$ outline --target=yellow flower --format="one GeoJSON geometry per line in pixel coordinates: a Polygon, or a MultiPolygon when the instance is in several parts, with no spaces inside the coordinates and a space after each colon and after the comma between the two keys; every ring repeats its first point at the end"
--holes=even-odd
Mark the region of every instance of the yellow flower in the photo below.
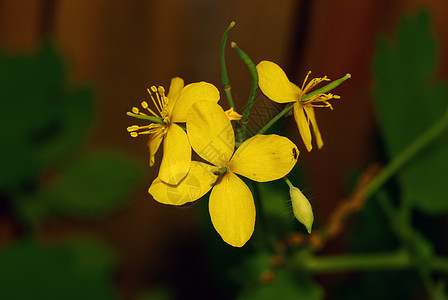
{"type": "Polygon", "coordinates": [[[253,233],[255,222],[255,207],[253,197],[249,188],[236,174],[241,175],[255,181],[262,182],[275,180],[283,177],[290,172],[297,161],[299,152],[296,146],[289,139],[276,135],[256,135],[242,143],[238,149],[234,152],[235,142],[234,131],[228,118],[220,106],[212,102],[201,101],[192,106],[187,118],[187,132],[193,150],[203,159],[211,164],[192,161],[189,173],[178,185],[169,185],[156,178],[149,189],[149,193],[158,201],[165,204],[180,205],[197,200],[204,195],[213,187],[209,201],[209,211],[213,225],[224,241],[233,246],[240,247],[246,243],[253,233]]]}
{"type": "Polygon", "coordinates": [[[259,86],[262,92],[270,99],[278,103],[285,103],[294,102],[294,117],[304,143],[308,151],[312,149],[310,125],[312,125],[318,148],[322,148],[323,142],[316,120],[314,112],[314,107],[328,107],[332,110],[332,107],[328,100],[333,99],[338,99],[341,97],[331,94],[317,94],[305,99],[304,97],[313,87],[323,81],[330,81],[327,77],[312,79],[307,85],[306,82],[311,72],[308,73],[303,83],[301,88],[290,81],[284,71],[275,63],[267,61],[262,61],[256,66],[259,77],[259,86]]]}
{"type": "Polygon", "coordinates": [[[164,88],[152,86],[148,92],[157,112],[149,108],[148,103],[144,101],[141,104],[146,113],[141,112],[138,108],[133,107],[131,112],[144,116],[149,115],[162,118],[165,124],[154,123],[144,126],[140,126],[134,125],[127,128],[133,138],[139,135],[149,134],[149,139],[148,144],[150,155],[150,166],[154,165],[154,157],[163,140],[163,156],[160,167],[158,177],[163,181],[170,184],[178,184],[187,174],[190,168],[191,156],[191,148],[186,133],[177,123],[182,123],[186,122],[187,113],[190,108],[195,102],[205,100],[215,103],[219,100],[219,91],[212,84],[204,82],[193,83],[185,86],[183,79],[177,77],[172,79],[168,95],[166,97],[164,88]]]}

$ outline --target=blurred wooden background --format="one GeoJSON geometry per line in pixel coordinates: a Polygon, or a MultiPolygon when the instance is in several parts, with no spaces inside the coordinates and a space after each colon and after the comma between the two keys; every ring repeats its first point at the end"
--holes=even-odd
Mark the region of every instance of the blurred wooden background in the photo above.
{"type": "MultiPolygon", "coordinates": [[[[131,139],[125,129],[132,121],[124,113],[147,97],[145,88],[154,84],[167,86],[173,76],[182,76],[187,83],[204,80],[220,86],[219,47],[222,34],[232,19],[237,23],[228,40],[235,41],[256,63],[264,59],[276,62],[285,68],[293,81],[301,83],[308,69],[316,76],[327,75],[333,80],[351,72],[352,78],[336,91],[343,99],[334,104],[335,111],[318,110],[317,117],[326,144],[322,150],[309,153],[302,152],[300,163],[305,166],[309,174],[305,189],[313,199],[317,223],[325,219],[338,200],[344,197],[343,180],[350,170],[366,166],[372,156],[371,150],[376,130],[370,93],[372,87],[371,60],[377,37],[380,33],[392,33],[400,16],[426,6],[433,15],[435,32],[440,40],[441,60],[440,77],[448,79],[448,2],[443,0],[408,0],[390,1],[384,0],[348,1],[326,0],[317,1],[271,0],[244,1],[194,0],[154,1],[136,0],[128,1],[108,0],[0,0],[0,40],[3,47],[12,52],[33,51],[44,37],[54,38],[68,62],[71,81],[75,84],[88,84],[96,91],[99,118],[88,142],[89,147],[105,146],[121,149],[146,164],[148,157],[145,138],[131,139]]],[[[97,224],[85,226],[84,230],[100,232],[122,253],[123,266],[118,283],[119,291],[131,299],[142,284],[142,274],[150,269],[150,278],[172,266],[164,248],[174,237],[195,235],[195,226],[192,220],[196,210],[177,209],[159,205],[145,192],[156,173],[148,168],[147,180],[127,209],[97,224]]],[[[229,74],[238,107],[242,108],[250,89],[250,75],[230,46],[227,50],[229,74]]],[[[63,224],[57,231],[64,232],[63,224]]],[[[299,149],[305,148],[298,142],[299,149]]]]}

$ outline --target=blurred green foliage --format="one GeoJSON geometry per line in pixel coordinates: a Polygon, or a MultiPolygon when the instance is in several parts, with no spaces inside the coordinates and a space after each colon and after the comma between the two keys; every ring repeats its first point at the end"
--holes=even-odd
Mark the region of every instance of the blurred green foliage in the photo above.
{"type": "Polygon", "coordinates": [[[139,180],[141,173],[138,167],[132,165],[126,157],[110,151],[102,151],[97,153],[86,156],[72,162],[66,166],[63,173],[58,176],[43,189],[30,197],[21,199],[18,203],[19,211],[23,213],[24,219],[31,220],[35,222],[51,216],[62,216],[67,215],[88,218],[97,218],[109,213],[125,203],[127,195],[132,191],[134,184],[139,180]]]}
{"type": "MultiPolygon", "coordinates": [[[[272,232],[277,238],[284,238],[287,233],[295,230],[304,229],[304,228],[295,218],[292,211],[292,205],[289,194],[289,188],[283,180],[275,182],[271,182],[260,184],[258,186],[264,211],[266,222],[269,226],[268,230],[272,232]]],[[[297,182],[294,177],[289,176],[293,182],[297,182]]]]}
{"type": "Polygon", "coordinates": [[[99,152],[94,154],[81,154],[79,147],[81,141],[86,135],[94,117],[93,104],[91,92],[84,88],[80,89],[69,86],[67,82],[66,70],[58,53],[50,43],[45,43],[37,52],[30,55],[11,56],[0,52],[0,96],[2,100],[2,109],[0,113],[0,137],[4,145],[0,150],[0,158],[3,171],[0,176],[0,192],[13,202],[21,215],[34,221],[54,214],[93,217],[109,212],[126,201],[125,197],[132,189],[132,183],[137,182],[141,175],[141,168],[122,155],[108,151],[99,152]]]}
{"type": "Polygon", "coordinates": [[[29,55],[13,55],[0,52],[0,97],[2,105],[0,113],[0,137],[3,145],[0,149],[0,163],[2,170],[0,177],[0,191],[5,192],[11,192],[21,188],[21,184],[34,179],[48,163],[58,159],[74,149],[85,135],[93,117],[93,107],[91,92],[86,89],[74,89],[67,86],[66,71],[61,59],[49,42],[45,43],[37,52],[29,55]]]}
{"type": "Polygon", "coordinates": [[[274,272],[273,282],[271,283],[260,284],[257,288],[246,290],[237,298],[243,300],[265,300],[278,299],[291,300],[295,299],[314,300],[323,299],[323,291],[320,286],[312,281],[308,275],[304,274],[300,276],[286,269],[281,269],[274,272]]]}
{"type": "MultiPolygon", "coordinates": [[[[431,31],[430,24],[430,17],[428,12],[421,12],[415,17],[404,18],[399,27],[395,43],[391,43],[384,37],[379,40],[374,62],[374,71],[375,77],[374,96],[378,120],[387,149],[388,154],[391,159],[398,155],[407,146],[445,114],[448,106],[448,88],[446,84],[437,83],[435,79],[438,63],[438,57],[436,40],[431,31]]],[[[448,208],[448,186],[446,182],[448,175],[448,141],[446,136],[433,144],[400,172],[398,178],[403,193],[402,197],[410,200],[419,209],[424,212],[433,214],[446,212],[448,208]]]]}
{"type": "Polygon", "coordinates": [[[323,291],[321,287],[312,280],[310,274],[293,270],[284,265],[276,266],[272,264],[273,256],[269,252],[263,251],[259,251],[248,256],[232,270],[231,274],[234,281],[243,286],[243,290],[238,298],[246,300],[253,299],[299,299],[314,300],[323,299],[323,291]],[[263,279],[264,275],[267,278],[263,279]]]}
{"type": "MultiPolygon", "coordinates": [[[[386,270],[352,275],[353,279],[346,280],[338,285],[336,297],[343,299],[409,299],[422,292],[423,285],[432,297],[443,290],[435,291],[432,280],[429,260],[434,254],[433,241],[419,232],[426,226],[413,221],[413,207],[426,214],[443,214],[448,210],[448,187],[445,182],[448,177],[448,141],[445,135],[432,143],[404,166],[392,181],[373,196],[358,215],[356,228],[351,232],[350,251],[365,253],[376,252],[380,253],[403,247],[412,253],[416,269],[404,270],[386,270]]],[[[446,114],[448,107],[448,88],[446,84],[437,83],[435,79],[438,63],[437,42],[431,31],[430,16],[428,12],[423,11],[416,15],[402,18],[394,42],[384,36],[379,39],[374,60],[374,97],[378,121],[389,161],[395,159],[410,145],[446,114]]]]}
{"type": "Polygon", "coordinates": [[[0,251],[0,294],[2,299],[117,299],[111,280],[117,263],[109,248],[99,241],[76,238],[63,239],[59,242],[39,244],[34,236],[35,230],[48,219],[68,217],[96,219],[109,213],[126,203],[127,197],[142,175],[142,169],[122,154],[104,150],[91,153],[81,149],[81,142],[86,136],[95,116],[92,93],[89,89],[70,86],[67,81],[67,72],[62,59],[52,44],[47,42],[34,53],[15,55],[0,52],[0,96],[2,107],[0,111],[0,138],[2,142],[0,149],[0,199],[8,203],[10,218],[17,222],[20,232],[15,241],[0,251]]]}
{"type": "Polygon", "coordinates": [[[116,266],[115,257],[107,247],[94,240],[76,239],[60,245],[48,246],[41,245],[31,240],[24,240],[13,244],[2,250],[0,257],[0,291],[2,299],[71,299],[75,300],[84,299],[119,299],[111,286],[112,272],[116,266]]]}

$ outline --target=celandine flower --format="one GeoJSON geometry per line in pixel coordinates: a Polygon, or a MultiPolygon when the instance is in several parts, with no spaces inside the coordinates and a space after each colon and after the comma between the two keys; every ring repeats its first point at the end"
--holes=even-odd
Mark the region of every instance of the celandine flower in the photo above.
{"type": "Polygon", "coordinates": [[[235,142],[234,132],[228,117],[219,105],[210,102],[202,101],[192,106],[187,118],[187,131],[191,146],[198,155],[212,165],[200,162],[191,162],[189,174],[176,186],[167,184],[159,179],[154,180],[148,192],[159,202],[174,205],[180,205],[197,200],[205,194],[213,187],[209,201],[209,210],[213,226],[225,242],[236,247],[241,247],[248,241],[254,230],[256,212],[253,197],[249,188],[236,174],[241,175],[255,181],[264,182],[275,180],[283,177],[291,171],[297,161],[299,152],[296,146],[287,138],[276,135],[256,135],[242,143],[238,149],[234,152],[235,142]]]}
{"type": "Polygon", "coordinates": [[[153,123],[143,126],[134,125],[127,128],[133,138],[139,135],[149,134],[149,139],[148,144],[150,155],[150,166],[154,165],[154,157],[163,140],[163,156],[160,167],[158,177],[163,181],[170,184],[178,184],[185,177],[189,170],[191,159],[191,148],[186,133],[177,123],[182,123],[186,122],[187,113],[190,108],[195,102],[204,100],[216,103],[219,99],[219,92],[216,87],[209,83],[203,82],[193,83],[184,87],[184,83],[183,79],[177,77],[172,79],[168,95],[166,97],[164,88],[152,86],[148,91],[151,99],[156,109],[156,112],[149,108],[148,103],[144,101],[141,104],[146,113],[142,112],[137,108],[133,106],[132,113],[144,116],[150,115],[161,118],[163,124],[157,123],[153,123]]]}
{"type": "Polygon", "coordinates": [[[316,78],[312,79],[307,85],[306,82],[310,74],[310,71],[306,76],[301,88],[290,82],[284,71],[275,63],[268,61],[262,61],[256,66],[259,77],[259,86],[262,92],[270,99],[278,103],[285,103],[294,102],[294,117],[304,143],[308,151],[312,150],[310,125],[312,125],[318,148],[322,148],[323,142],[316,120],[314,112],[314,107],[328,107],[332,110],[332,107],[328,100],[333,99],[339,99],[340,97],[331,93],[325,94],[317,94],[305,99],[304,97],[313,87],[323,81],[329,81],[328,77],[316,78]]]}

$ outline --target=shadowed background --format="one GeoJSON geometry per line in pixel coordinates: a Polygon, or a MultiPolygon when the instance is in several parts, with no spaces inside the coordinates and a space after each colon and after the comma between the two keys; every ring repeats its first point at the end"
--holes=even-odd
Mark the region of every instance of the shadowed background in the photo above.
{"type": "MultiPolygon", "coordinates": [[[[93,90],[97,115],[83,146],[88,149],[105,148],[119,149],[144,167],[144,176],[122,208],[94,221],[57,219],[40,226],[39,234],[42,239],[57,239],[68,234],[84,232],[97,234],[116,250],[120,264],[114,282],[119,294],[130,300],[149,287],[171,283],[190,298],[201,294],[216,298],[220,291],[214,288],[215,282],[201,269],[204,238],[195,220],[198,213],[197,205],[183,209],[160,205],[146,192],[158,168],[149,169],[146,137],[132,139],[126,131],[127,126],[138,123],[126,116],[126,112],[147,98],[146,88],[152,85],[163,85],[167,90],[171,77],[180,76],[188,83],[203,80],[215,84],[221,91],[219,51],[222,34],[232,20],[236,22],[228,41],[234,41],[257,63],[262,60],[274,61],[283,67],[291,80],[300,84],[309,69],[316,76],[326,75],[333,80],[351,72],[352,78],[333,92],[342,98],[333,104],[334,111],[319,109],[316,114],[325,144],[322,150],[307,153],[297,133],[293,137],[302,153],[298,163],[306,169],[306,183],[303,187],[313,201],[317,224],[324,221],[340,199],[346,196],[344,184],[348,172],[365,167],[372,158],[377,131],[370,98],[372,87],[371,69],[373,53],[378,34],[393,32],[399,17],[426,6],[431,14],[441,53],[439,76],[448,78],[448,4],[444,1],[376,1],[295,1],[291,0],[233,1],[180,0],[170,1],[121,1],[111,0],[77,1],[72,0],[50,1],[39,0],[31,1],[0,0],[0,44],[6,53],[31,53],[40,47],[44,39],[51,39],[65,61],[71,85],[86,85],[93,90]]],[[[242,111],[250,90],[251,78],[245,66],[229,46],[227,50],[227,66],[237,108],[242,111]]],[[[7,216],[0,223],[0,245],[6,245],[19,235],[14,224],[14,217],[7,216]]],[[[220,104],[227,108],[225,95],[221,92],[220,104]]],[[[295,125],[290,119],[288,123],[292,130],[295,125]]],[[[329,248],[340,248],[337,242],[329,248]]]]}

